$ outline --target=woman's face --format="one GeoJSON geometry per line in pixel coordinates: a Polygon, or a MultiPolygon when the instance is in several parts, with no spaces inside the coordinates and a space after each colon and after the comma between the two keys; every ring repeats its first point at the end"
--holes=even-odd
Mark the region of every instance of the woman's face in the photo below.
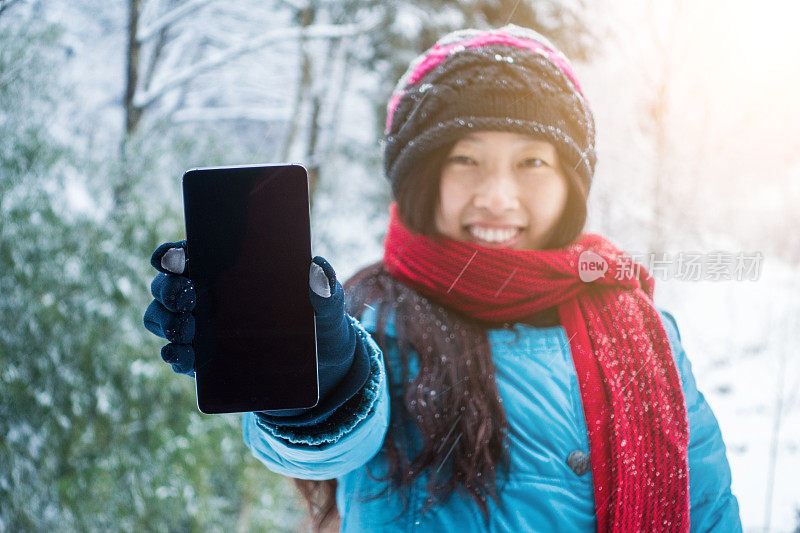
{"type": "Polygon", "coordinates": [[[486,247],[533,250],[542,248],[553,233],[567,202],[568,190],[567,179],[560,167],[557,151],[551,143],[520,133],[492,131],[475,131],[462,138],[453,146],[442,167],[440,183],[440,199],[436,209],[435,222],[438,231],[451,238],[476,243],[486,247]]]}

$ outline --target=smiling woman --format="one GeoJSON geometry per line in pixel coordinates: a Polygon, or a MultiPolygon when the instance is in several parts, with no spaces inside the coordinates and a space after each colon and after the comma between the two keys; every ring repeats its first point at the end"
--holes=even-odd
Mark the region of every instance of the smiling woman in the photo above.
{"type": "Polygon", "coordinates": [[[243,419],[244,440],[269,469],[293,477],[319,530],[326,522],[345,531],[691,531],[741,531],[737,501],[730,491],[730,471],[717,422],[696,385],[673,318],[653,305],[654,280],[644,268],[631,268],[624,253],[603,236],[585,233],[586,201],[596,162],[594,119],[569,62],[546,38],[528,29],[509,25],[496,30],[469,29],[448,34],[413,62],[398,83],[388,105],[384,165],[394,197],[381,260],[362,269],[345,284],[348,314],[364,328],[357,331],[372,369],[365,388],[321,423],[272,422],[248,413],[243,419]],[[588,283],[579,278],[579,263],[585,252],[607,266],[603,276],[588,283]]]}

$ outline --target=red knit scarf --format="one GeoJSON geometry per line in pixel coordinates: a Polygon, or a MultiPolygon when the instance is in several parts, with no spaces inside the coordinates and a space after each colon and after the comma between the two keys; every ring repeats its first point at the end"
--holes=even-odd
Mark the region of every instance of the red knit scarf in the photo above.
{"type": "Polygon", "coordinates": [[[398,219],[396,203],[392,203],[383,259],[387,271],[428,298],[476,318],[500,321],[517,319],[555,305],[566,333],[577,373],[588,432],[598,531],[628,532],[639,531],[689,531],[688,419],[679,375],[672,357],[669,341],[652,300],[655,281],[645,269],[599,234],[582,234],[577,241],[561,249],[539,250],[493,249],[444,237],[429,238],[409,231],[398,219]],[[584,282],[580,275],[595,272],[601,277],[584,282]]]}

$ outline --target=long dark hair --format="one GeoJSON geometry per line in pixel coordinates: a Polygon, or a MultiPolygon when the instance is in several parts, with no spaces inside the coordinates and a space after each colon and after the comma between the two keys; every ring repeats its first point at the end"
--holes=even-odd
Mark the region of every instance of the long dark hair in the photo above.
{"type": "MultiPolygon", "coordinates": [[[[484,516],[488,516],[487,496],[498,499],[496,468],[508,471],[506,438],[508,424],[496,384],[492,353],[486,334],[487,329],[499,325],[480,321],[424,297],[389,274],[380,260],[362,269],[344,284],[348,313],[359,319],[366,305],[378,308],[377,325],[373,337],[385,354],[388,346],[385,331],[387,316],[394,310],[397,348],[400,355],[400,376],[393,376],[388,360],[386,367],[391,399],[391,422],[382,448],[389,468],[384,477],[372,479],[390,482],[400,492],[424,472],[428,471],[427,494],[423,512],[448,498],[455,489],[464,490],[477,504],[484,516]],[[409,380],[409,348],[417,354],[419,371],[413,380],[409,380]],[[414,427],[422,444],[416,452],[410,449],[414,427]]],[[[436,234],[434,216],[439,197],[439,178],[445,160],[456,140],[433,151],[416,174],[407,176],[396,197],[399,217],[410,230],[430,236],[436,234]]],[[[576,171],[562,166],[569,190],[566,208],[546,248],[560,248],[578,237],[585,225],[587,191],[576,171]]],[[[315,532],[337,528],[339,519],[335,501],[337,480],[314,481],[292,478],[307,506],[315,532]]],[[[550,326],[558,323],[556,308],[549,308],[522,320],[535,326],[550,326]]],[[[382,496],[389,488],[389,484],[373,499],[382,496]]]]}

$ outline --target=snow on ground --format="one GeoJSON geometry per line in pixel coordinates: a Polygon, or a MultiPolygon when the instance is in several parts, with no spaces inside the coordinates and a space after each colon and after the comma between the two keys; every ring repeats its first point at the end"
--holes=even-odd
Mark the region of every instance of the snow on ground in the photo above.
{"type": "Polygon", "coordinates": [[[797,272],[768,258],[763,263],[760,278],[754,281],[666,281],[656,285],[656,302],[675,315],[685,349],[698,385],[718,419],[727,449],[732,472],[732,490],[738,499],[745,531],[764,531],[770,469],[770,459],[778,395],[782,389],[784,397],[782,420],[779,429],[769,532],[791,532],[796,525],[800,501],[797,480],[800,476],[800,362],[796,348],[800,335],[797,295],[799,286],[797,272]]]}

